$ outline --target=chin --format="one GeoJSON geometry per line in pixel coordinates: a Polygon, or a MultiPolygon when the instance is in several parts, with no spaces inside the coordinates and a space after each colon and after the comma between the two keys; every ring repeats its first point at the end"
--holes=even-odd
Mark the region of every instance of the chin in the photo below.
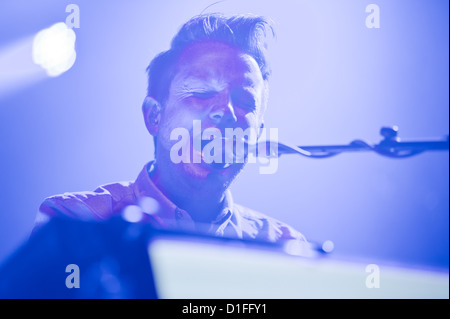
{"type": "Polygon", "coordinates": [[[225,190],[237,176],[243,168],[245,164],[241,163],[236,163],[229,165],[218,165],[203,163],[181,163],[178,165],[183,165],[182,174],[185,174],[184,179],[190,184],[200,188],[208,187],[212,190],[217,189],[221,189],[225,190]]]}

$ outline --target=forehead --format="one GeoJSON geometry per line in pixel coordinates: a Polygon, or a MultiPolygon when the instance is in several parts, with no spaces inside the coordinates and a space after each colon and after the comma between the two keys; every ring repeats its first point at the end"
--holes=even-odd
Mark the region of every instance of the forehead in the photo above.
{"type": "Polygon", "coordinates": [[[239,49],[224,43],[211,41],[192,44],[183,50],[177,63],[175,79],[179,81],[187,80],[197,82],[205,82],[227,84],[233,84],[243,86],[256,86],[263,82],[262,75],[258,65],[254,58],[249,55],[244,53],[239,49]]]}

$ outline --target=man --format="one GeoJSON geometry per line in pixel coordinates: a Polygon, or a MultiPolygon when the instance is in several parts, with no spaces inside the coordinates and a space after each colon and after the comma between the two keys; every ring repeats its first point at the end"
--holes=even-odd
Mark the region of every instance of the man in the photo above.
{"type": "MultiPolygon", "coordinates": [[[[230,185],[245,165],[245,161],[206,161],[205,142],[195,143],[196,139],[203,138],[206,131],[213,131],[224,137],[227,129],[239,129],[259,133],[263,127],[263,117],[268,103],[268,80],[270,71],[266,58],[264,40],[267,32],[272,30],[269,23],[262,17],[244,16],[224,17],[218,14],[208,14],[196,17],[187,22],[173,39],[169,50],[158,55],[148,67],[148,93],[143,104],[143,113],[146,126],[155,143],[155,160],[147,164],[134,182],[104,185],[92,192],[68,193],[48,198],[42,203],[37,219],[38,226],[55,216],[65,216],[85,220],[104,220],[121,214],[127,218],[134,214],[132,219],[151,224],[157,227],[192,231],[210,235],[278,242],[292,240],[305,243],[303,236],[289,226],[272,218],[234,203],[229,190],[230,185]],[[180,141],[174,132],[181,131],[189,133],[189,140],[180,141]],[[200,125],[196,132],[195,123],[200,125]]],[[[233,139],[232,147],[238,142],[233,139]]]]}

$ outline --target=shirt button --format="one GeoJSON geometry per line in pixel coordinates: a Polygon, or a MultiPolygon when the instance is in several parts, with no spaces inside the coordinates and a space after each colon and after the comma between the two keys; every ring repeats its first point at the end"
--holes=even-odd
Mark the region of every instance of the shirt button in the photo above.
{"type": "Polygon", "coordinates": [[[177,219],[182,219],[183,217],[183,216],[182,212],[177,209],[175,212],[175,215],[177,219]]]}

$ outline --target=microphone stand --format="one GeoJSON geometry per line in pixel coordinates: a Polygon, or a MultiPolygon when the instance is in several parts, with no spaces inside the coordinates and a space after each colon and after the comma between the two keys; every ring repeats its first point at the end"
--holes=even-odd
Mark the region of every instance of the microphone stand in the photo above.
{"type": "Polygon", "coordinates": [[[266,141],[258,143],[258,149],[267,150],[260,155],[267,157],[279,157],[286,154],[296,154],[311,158],[328,158],[346,152],[363,152],[372,151],[380,155],[392,158],[406,158],[428,151],[449,151],[449,138],[448,134],[444,139],[410,141],[404,141],[397,137],[398,133],[398,126],[380,128],[380,134],[385,138],[377,144],[371,144],[362,140],[355,140],[346,145],[303,146],[294,146],[279,142],[270,141],[266,141]]]}

